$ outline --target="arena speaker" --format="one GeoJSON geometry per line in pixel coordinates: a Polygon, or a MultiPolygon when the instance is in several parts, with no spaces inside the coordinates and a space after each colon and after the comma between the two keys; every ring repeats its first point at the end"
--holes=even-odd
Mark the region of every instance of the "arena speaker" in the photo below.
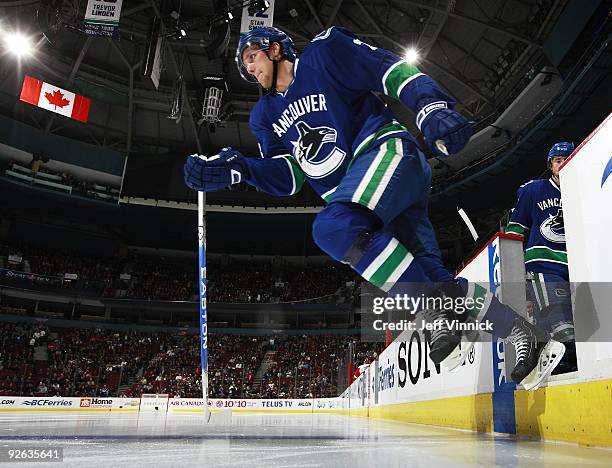
{"type": "Polygon", "coordinates": [[[163,38],[160,34],[161,26],[161,22],[158,17],[154,17],[151,22],[148,35],[147,36],[147,41],[142,62],[141,74],[144,79],[145,84],[158,90],[161,72],[163,47],[163,38]]]}

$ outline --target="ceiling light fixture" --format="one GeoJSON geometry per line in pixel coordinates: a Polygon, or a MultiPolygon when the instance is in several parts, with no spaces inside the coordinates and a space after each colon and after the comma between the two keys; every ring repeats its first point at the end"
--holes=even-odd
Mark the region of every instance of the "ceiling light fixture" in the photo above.
{"type": "Polygon", "coordinates": [[[32,46],[31,42],[29,38],[23,34],[19,32],[9,32],[4,37],[4,42],[8,50],[12,53],[18,57],[21,57],[29,55],[32,53],[32,46]]]}
{"type": "Polygon", "coordinates": [[[419,58],[419,56],[418,52],[415,48],[411,47],[412,48],[407,49],[404,57],[407,62],[412,64],[417,62],[419,58]]]}

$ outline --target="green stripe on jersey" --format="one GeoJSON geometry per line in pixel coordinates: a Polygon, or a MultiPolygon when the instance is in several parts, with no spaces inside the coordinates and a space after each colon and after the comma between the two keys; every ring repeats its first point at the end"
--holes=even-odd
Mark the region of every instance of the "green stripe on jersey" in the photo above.
{"type": "Polygon", "coordinates": [[[402,61],[392,66],[390,71],[385,78],[383,83],[386,94],[395,99],[399,99],[399,93],[403,83],[411,77],[420,73],[421,73],[418,68],[406,62],[402,61]]]}
{"type": "Polygon", "coordinates": [[[289,161],[293,174],[295,182],[295,189],[291,195],[297,193],[301,190],[305,180],[304,174],[301,168],[297,162],[293,157],[289,156],[288,155],[287,160],[289,161]]]}
{"type": "Polygon", "coordinates": [[[567,252],[557,251],[545,246],[537,246],[526,249],[525,254],[525,262],[542,261],[547,261],[557,263],[567,264],[567,252]]]}
{"type": "Polygon", "coordinates": [[[544,288],[539,273],[534,273],[534,288],[536,295],[536,299],[540,308],[542,309],[548,305],[548,303],[544,288]]]}
{"type": "MultiPolygon", "coordinates": [[[[396,147],[397,139],[390,139],[385,142],[386,146],[386,150],[384,154],[371,176],[358,200],[358,203],[367,207],[375,192],[378,189],[389,166],[396,154],[396,147]]],[[[367,171],[363,178],[368,177],[367,171]]]]}
{"type": "Polygon", "coordinates": [[[380,139],[392,133],[397,132],[408,132],[408,129],[399,123],[397,122],[392,122],[380,128],[373,134],[363,140],[361,144],[357,148],[357,150],[351,159],[347,167],[347,173],[355,161],[357,157],[364,153],[366,151],[372,148],[373,144],[380,139]]]}
{"type": "Polygon", "coordinates": [[[321,197],[325,202],[329,202],[329,200],[333,194],[334,194],[338,187],[339,186],[337,186],[333,188],[321,195],[321,197]]]}
{"type": "Polygon", "coordinates": [[[568,326],[568,327],[561,330],[553,333],[553,339],[556,339],[555,340],[563,343],[571,340],[575,340],[575,330],[573,326],[568,326]]]}
{"type": "Polygon", "coordinates": [[[510,222],[507,226],[506,229],[506,233],[511,233],[520,235],[524,235],[526,231],[524,227],[517,223],[510,222]]]}
{"type": "Polygon", "coordinates": [[[407,256],[411,255],[401,243],[398,243],[394,250],[392,252],[382,264],[374,273],[369,280],[369,282],[380,288],[386,283],[393,273],[407,256]]]}
{"type": "Polygon", "coordinates": [[[474,283],[474,289],[473,293],[471,297],[473,300],[473,306],[466,309],[468,314],[468,315],[477,320],[481,320],[488,307],[487,303],[486,298],[488,291],[485,287],[481,286],[480,284],[474,283]]]}

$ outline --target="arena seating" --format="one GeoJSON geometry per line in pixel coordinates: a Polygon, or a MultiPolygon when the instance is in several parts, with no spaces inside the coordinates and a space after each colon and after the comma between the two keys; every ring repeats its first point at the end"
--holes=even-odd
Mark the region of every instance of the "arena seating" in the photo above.
{"type": "MultiPolygon", "coordinates": [[[[143,393],[167,393],[172,396],[189,397],[201,397],[199,336],[185,332],[129,332],[96,328],[53,328],[43,324],[9,323],[0,322],[0,395],[26,396],[138,396],[143,393]]],[[[250,336],[210,333],[209,338],[209,389],[211,397],[228,398],[300,398],[337,396],[339,375],[347,372],[346,362],[341,361],[350,343],[358,341],[356,336],[320,335],[288,335],[250,336]],[[264,366],[264,357],[272,357],[264,366]]],[[[382,349],[378,343],[356,343],[357,366],[363,363],[364,358],[373,360],[382,349]]]]}
{"type": "MultiPolygon", "coordinates": [[[[55,288],[79,291],[102,297],[154,300],[187,301],[196,299],[198,292],[196,259],[176,259],[139,255],[133,252],[122,257],[102,257],[81,255],[73,252],[45,249],[30,245],[0,245],[0,279],[3,283],[30,288],[55,288]]],[[[306,301],[333,302],[334,294],[352,284],[358,283],[358,278],[347,266],[329,261],[302,267],[288,263],[279,265],[269,260],[256,261],[234,258],[222,264],[214,259],[209,261],[209,302],[238,303],[257,303],[306,301]]]]}

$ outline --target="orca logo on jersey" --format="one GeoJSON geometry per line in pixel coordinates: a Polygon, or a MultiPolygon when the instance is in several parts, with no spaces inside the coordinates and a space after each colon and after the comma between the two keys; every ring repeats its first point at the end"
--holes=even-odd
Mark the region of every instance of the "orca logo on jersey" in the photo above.
{"type": "Polygon", "coordinates": [[[563,213],[562,208],[559,208],[556,215],[551,215],[541,224],[540,229],[541,235],[546,239],[551,242],[560,243],[565,243],[565,235],[563,217],[563,213]]]}
{"type": "Polygon", "coordinates": [[[304,172],[311,178],[322,178],[332,173],[341,165],[347,154],[336,146],[328,153],[322,157],[322,150],[326,143],[335,143],[337,138],[337,131],[332,128],[324,126],[318,127],[310,127],[305,121],[298,121],[295,125],[298,132],[298,140],[293,142],[294,148],[294,155],[298,163],[304,172]]]}
{"type": "Polygon", "coordinates": [[[318,154],[323,144],[328,142],[332,143],[336,143],[337,134],[336,130],[325,126],[312,128],[302,121],[299,121],[295,124],[299,134],[299,138],[295,150],[295,156],[299,160],[305,157],[308,160],[313,160],[318,154]]]}

